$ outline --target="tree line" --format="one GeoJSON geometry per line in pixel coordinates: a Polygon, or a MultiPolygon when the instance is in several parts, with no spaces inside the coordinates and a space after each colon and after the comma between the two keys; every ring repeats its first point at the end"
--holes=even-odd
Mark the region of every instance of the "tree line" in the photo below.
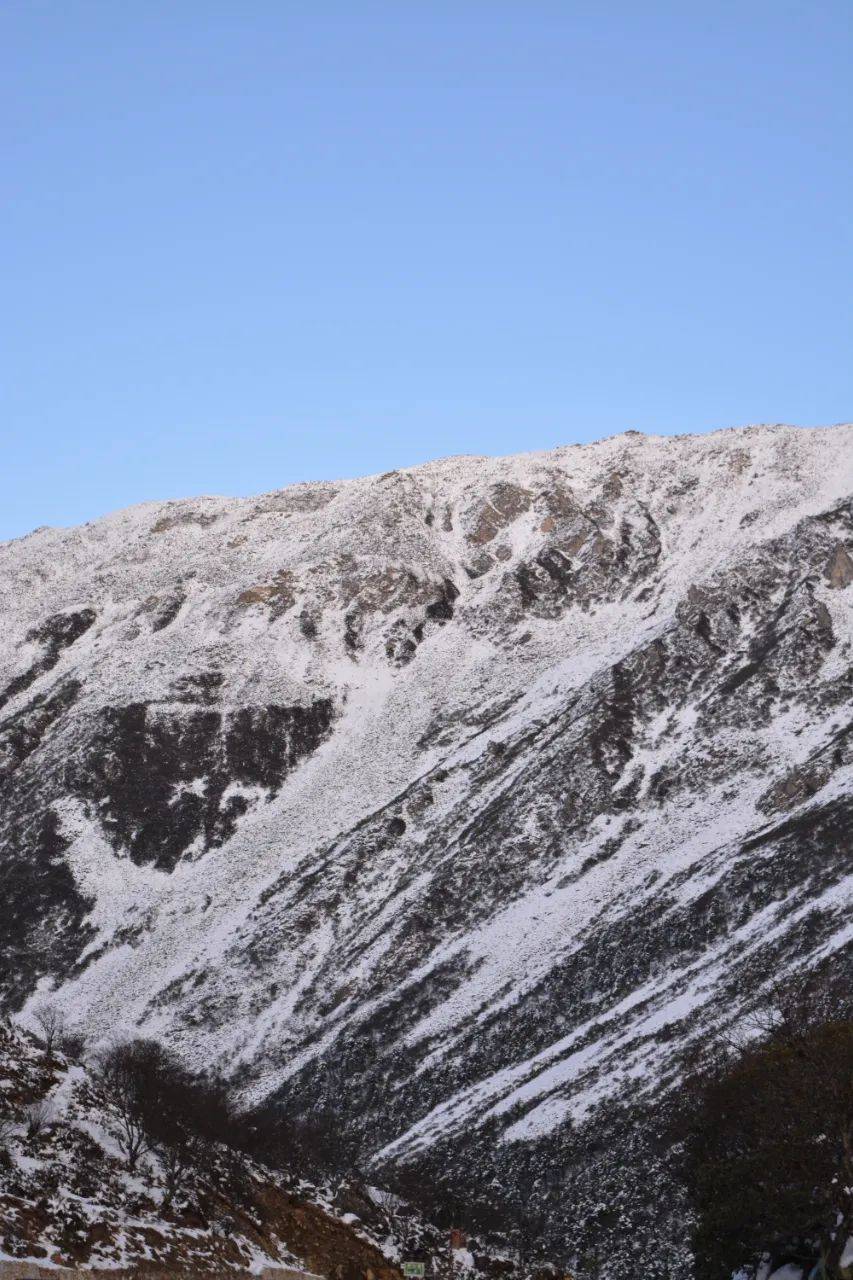
{"type": "Polygon", "coordinates": [[[693,1240],[698,1280],[727,1280],[737,1272],[754,1274],[764,1261],[774,1268],[790,1263],[827,1280],[839,1280],[850,1271],[841,1265],[846,1243],[853,1234],[853,1020],[849,986],[803,979],[777,988],[761,1015],[754,1017],[745,1039],[724,1041],[685,1085],[675,1133],[684,1146],[684,1172],[696,1216],[693,1240]]]}

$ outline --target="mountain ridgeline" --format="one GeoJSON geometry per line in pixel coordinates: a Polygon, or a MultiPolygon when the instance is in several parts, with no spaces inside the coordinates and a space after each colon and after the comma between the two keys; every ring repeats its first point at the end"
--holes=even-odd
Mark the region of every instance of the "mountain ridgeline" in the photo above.
{"type": "Polygon", "coordinates": [[[666,439],[630,433],[591,445],[502,459],[458,458],[367,479],[296,486],[251,499],[205,498],[137,507],[72,530],[43,529],[0,547],[0,861],[6,908],[0,942],[0,997],[8,1013],[50,996],[92,1040],[125,1032],[165,1038],[190,1066],[217,1064],[253,1104],[274,1099],[290,1114],[340,1134],[346,1160],[385,1178],[441,1186],[455,1205],[482,1205],[580,1274],[679,1280],[690,1274],[689,1211],[678,1189],[666,1104],[702,1046],[746,1020],[781,976],[804,972],[849,974],[853,885],[853,427],[801,430],[773,425],[666,439]]]}

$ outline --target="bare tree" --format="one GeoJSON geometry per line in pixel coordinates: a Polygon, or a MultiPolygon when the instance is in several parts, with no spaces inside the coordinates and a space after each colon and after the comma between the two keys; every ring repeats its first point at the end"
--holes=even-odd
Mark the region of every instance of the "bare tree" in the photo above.
{"type": "MultiPolygon", "coordinates": [[[[165,1180],[164,1208],[170,1208],[176,1196],[190,1185],[194,1174],[200,1170],[206,1156],[212,1157],[217,1148],[231,1139],[233,1127],[233,1112],[225,1085],[220,1081],[195,1075],[185,1068],[173,1055],[165,1053],[159,1064],[157,1082],[157,1107],[150,1114],[148,1128],[151,1145],[161,1162],[165,1180]]],[[[230,1173],[235,1173],[232,1159],[230,1173]]]]}
{"type": "Polygon", "coordinates": [[[167,1210],[171,1207],[176,1196],[189,1185],[192,1173],[196,1167],[201,1153],[198,1139],[192,1136],[180,1137],[173,1135],[169,1141],[163,1141],[157,1144],[157,1153],[160,1158],[165,1177],[165,1194],[162,1207],[167,1210]]]}
{"type": "Polygon", "coordinates": [[[111,1128],[131,1170],[135,1169],[139,1159],[150,1148],[149,1131],[149,1119],[155,1091],[153,1086],[160,1054],[158,1046],[148,1041],[137,1040],[117,1045],[103,1053],[96,1063],[96,1074],[111,1103],[112,1117],[111,1128]]]}
{"type": "Polygon", "coordinates": [[[33,1012],[33,1018],[39,1030],[41,1040],[48,1058],[52,1057],[54,1049],[58,1047],[59,1043],[66,1031],[66,1022],[63,1013],[54,1005],[48,1003],[38,1006],[33,1012]]]}
{"type": "Polygon", "coordinates": [[[165,1047],[149,1040],[137,1039],[113,1047],[100,1057],[96,1068],[99,1080],[110,1100],[114,1134],[132,1170],[145,1152],[154,1152],[162,1162],[166,1184],[166,1205],[170,1204],[206,1152],[234,1141],[235,1118],[227,1087],[218,1079],[192,1075],[165,1047]]]}

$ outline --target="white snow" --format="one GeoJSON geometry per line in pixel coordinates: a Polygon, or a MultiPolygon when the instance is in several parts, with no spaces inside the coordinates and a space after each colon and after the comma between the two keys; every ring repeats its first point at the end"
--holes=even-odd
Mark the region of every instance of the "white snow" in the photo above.
{"type": "MultiPolygon", "coordinates": [[[[277,960],[276,993],[256,1002],[231,951],[266,888],[335,858],[336,843],[364,819],[394,802],[440,762],[449,778],[433,787],[433,816],[450,813],[462,794],[464,771],[491,749],[541,725],[600,672],[668,630],[688,591],[849,494],[853,485],[853,426],[811,431],[767,425],[695,437],[658,438],[628,434],[595,444],[509,458],[454,458],[380,477],[292,488],[250,499],[203,498],[135,507],[72,530],[44,529],[0,547],[0,689],[42,653],[27,635],[50,614],[92,605],[98,620],[49,670],[3,709],[6,717],[65,677],[83,681],[75,719],[139,698],[170,714],[181,707],[176,681],[212,670],[223,673],[222,709],[333,697],[338,714],[330,739],[292,773],[277,795],[234,783],[225,795],[251,802],[232,839],[206,853],[199,842],[170,875],[116,854],[83,804],[67,798],[59,807],[68,860],[80,890],[92,899],[90,963],[56,993],[71,1017],[107,1039],[138,1024],[179,1034],[183,1050],[199,1063],[253,1061],[271,1046],[294,1044],[256,1086],[271,1090],[348,1026],[458,957],[468,974],[443,1002],[416,1021],[406,1037],[426,1072],[451,1051],[464,1029],[515,1003],[571,955],[598,924],[630,912],[671,884],[675,902],[691,900],[714,884],[741,840],[765,821],[757,806],[768,782],[766,771],[744,772],[736,797],[723,784],[697,788],[692,805],[665,806],[625,837],[616,855],[580,870],[622,827],[623,819],[603,819],[580,845],[567,839],[559,864],[539,873],[487,920],[441,938],[394,992],[364,995],[396,943],[398,924],[427,890],[439,850],[410,830],[406,850],[360,872],[358,886],[332,917],[317,913],[277,960]],[[623,477],[613,517],[633,524],[648,510],[660,529],[661,556],[651,599],[612,599],[550,619],[531,617],[508,632],[500,619],[502,576],[543,547],[544,494],[563,486],[583,510],[593,509],[612,475],[623,477]],[[423,609],[382,601],[388,572],[414,574],[430,599],[446,577],[460,589],[453,626],[427,625],[414,661],[398,669],[388,664],[384,628],[423,609]],[[305,1044],[299,1002],[337,956],[347,956],[351,989],[305,1044]],[[530,492],[530,505],[482,548],[469,538],[496,483],[530,492]],[[356,662],[341,644],[347,612],[366,597],[379,599],[356,662]],[[286,573],[296,602],[276,619],[264,603],[240,604],[241,593],[282,581],[286,573]],[[203,976],[230,1013],[209,1026],[192,1015],[195,975],[203,976]],[[507,555],[492,572],[471,579],[465,569],[480,550],[507,555]],[[173,623],[153,631],[151,612],[178,595],[184,600],[173,623]],[[306,606],[317,615],[318,637],[306,642],[298,618],[306,606]],[[187,985],[176,1005],[151,1003],[170,983],[187,985]],[[443,718],[441,739],[423,737],[443,718]],[[480,723],[487,706],[496,710],[494,724],[480,723]]],[[[685,1019],[708,1001],[726,958],[711,951],[598,1014],[602,1034],[587,1045],[588,1024],[449,1097],[391,1144],[398,1151],[485,1114],[502,1114],[521,1102],[529,1109],[505,1132],[508,1140],[531,1137],[584,1112],[607,1088],[660,1071],[659,1054],[636,1038],[685,1019]]],[[[734,731],[716,746],[748,758],[772,757],[780,777],[826,741],[831,721],[810,721],[796,705],[748,741],[734,731]]],[[[618,785],[641,777],[641,801],[654,771],[696,749],[702,707],[690,701],[673,713],[665,709],[649,725],[618,785]]],[[[826,679],[849,662],[852,593],[817,588],[839,638],[826,679]]],[[[850,936],[851,884],[844,883],[822,905],[840,915],[830,948],[850,936]]],[[[782,902],[737,940],[751,946],[756,932],[791,927],[782,902]]],[[[483,805],[520,782],[511,765],[480,793],[483,805]]],[[[59,730],[69,763],[80,747],[71,730],[59,730]]],[[[538,818],[531,812],[523,835],[536,844],[538,818]]],[[[180,788],[202,796],[201,776],[180,788]]],[[[850,787],[849,768],[831,786],[850,787]]]]}

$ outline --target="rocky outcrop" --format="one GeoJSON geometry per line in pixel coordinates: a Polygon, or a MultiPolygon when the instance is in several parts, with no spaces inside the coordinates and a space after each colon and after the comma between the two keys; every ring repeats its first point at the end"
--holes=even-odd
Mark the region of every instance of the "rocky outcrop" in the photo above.
{"type": "Polygon", "coordinates": [[[843,589],[853,583],[853,560],[844,545],[839,542],[834,548],[827,565],[826,574],[827,581],[830,588],[843,589]]]}
{"type": "Polygon", "coordinates": [[[61,655],[92,626],[96,618],[94,610],[87,608],[76,612],[52,616],[26,633],[25,640],[28,646],[36,647],[40,652],[27,669],[14,676],[0,694],[0,711],[11,701],[28,689],[40,677],[51,671],[58,663],[61,655]]]}
{"type": "Polygon", "coordinates": [[[332,701],[326,697],[306,706],[249,706],[224,714],[212,704],[220,673],[209,673],[194,680],[184,695],[188,702],[200,701],[205,705],[175,712],[141,703],[105,708],[83,754],[65,774],[71,793],[84,799],[86,807],[117,851],[125,851],[136,864],[151,864],[169,872],[190,850],[196,857],[227,840],[260,793],[273,797],[299,762],[316,750],[329,734],[333,715],[332,701]]]}

